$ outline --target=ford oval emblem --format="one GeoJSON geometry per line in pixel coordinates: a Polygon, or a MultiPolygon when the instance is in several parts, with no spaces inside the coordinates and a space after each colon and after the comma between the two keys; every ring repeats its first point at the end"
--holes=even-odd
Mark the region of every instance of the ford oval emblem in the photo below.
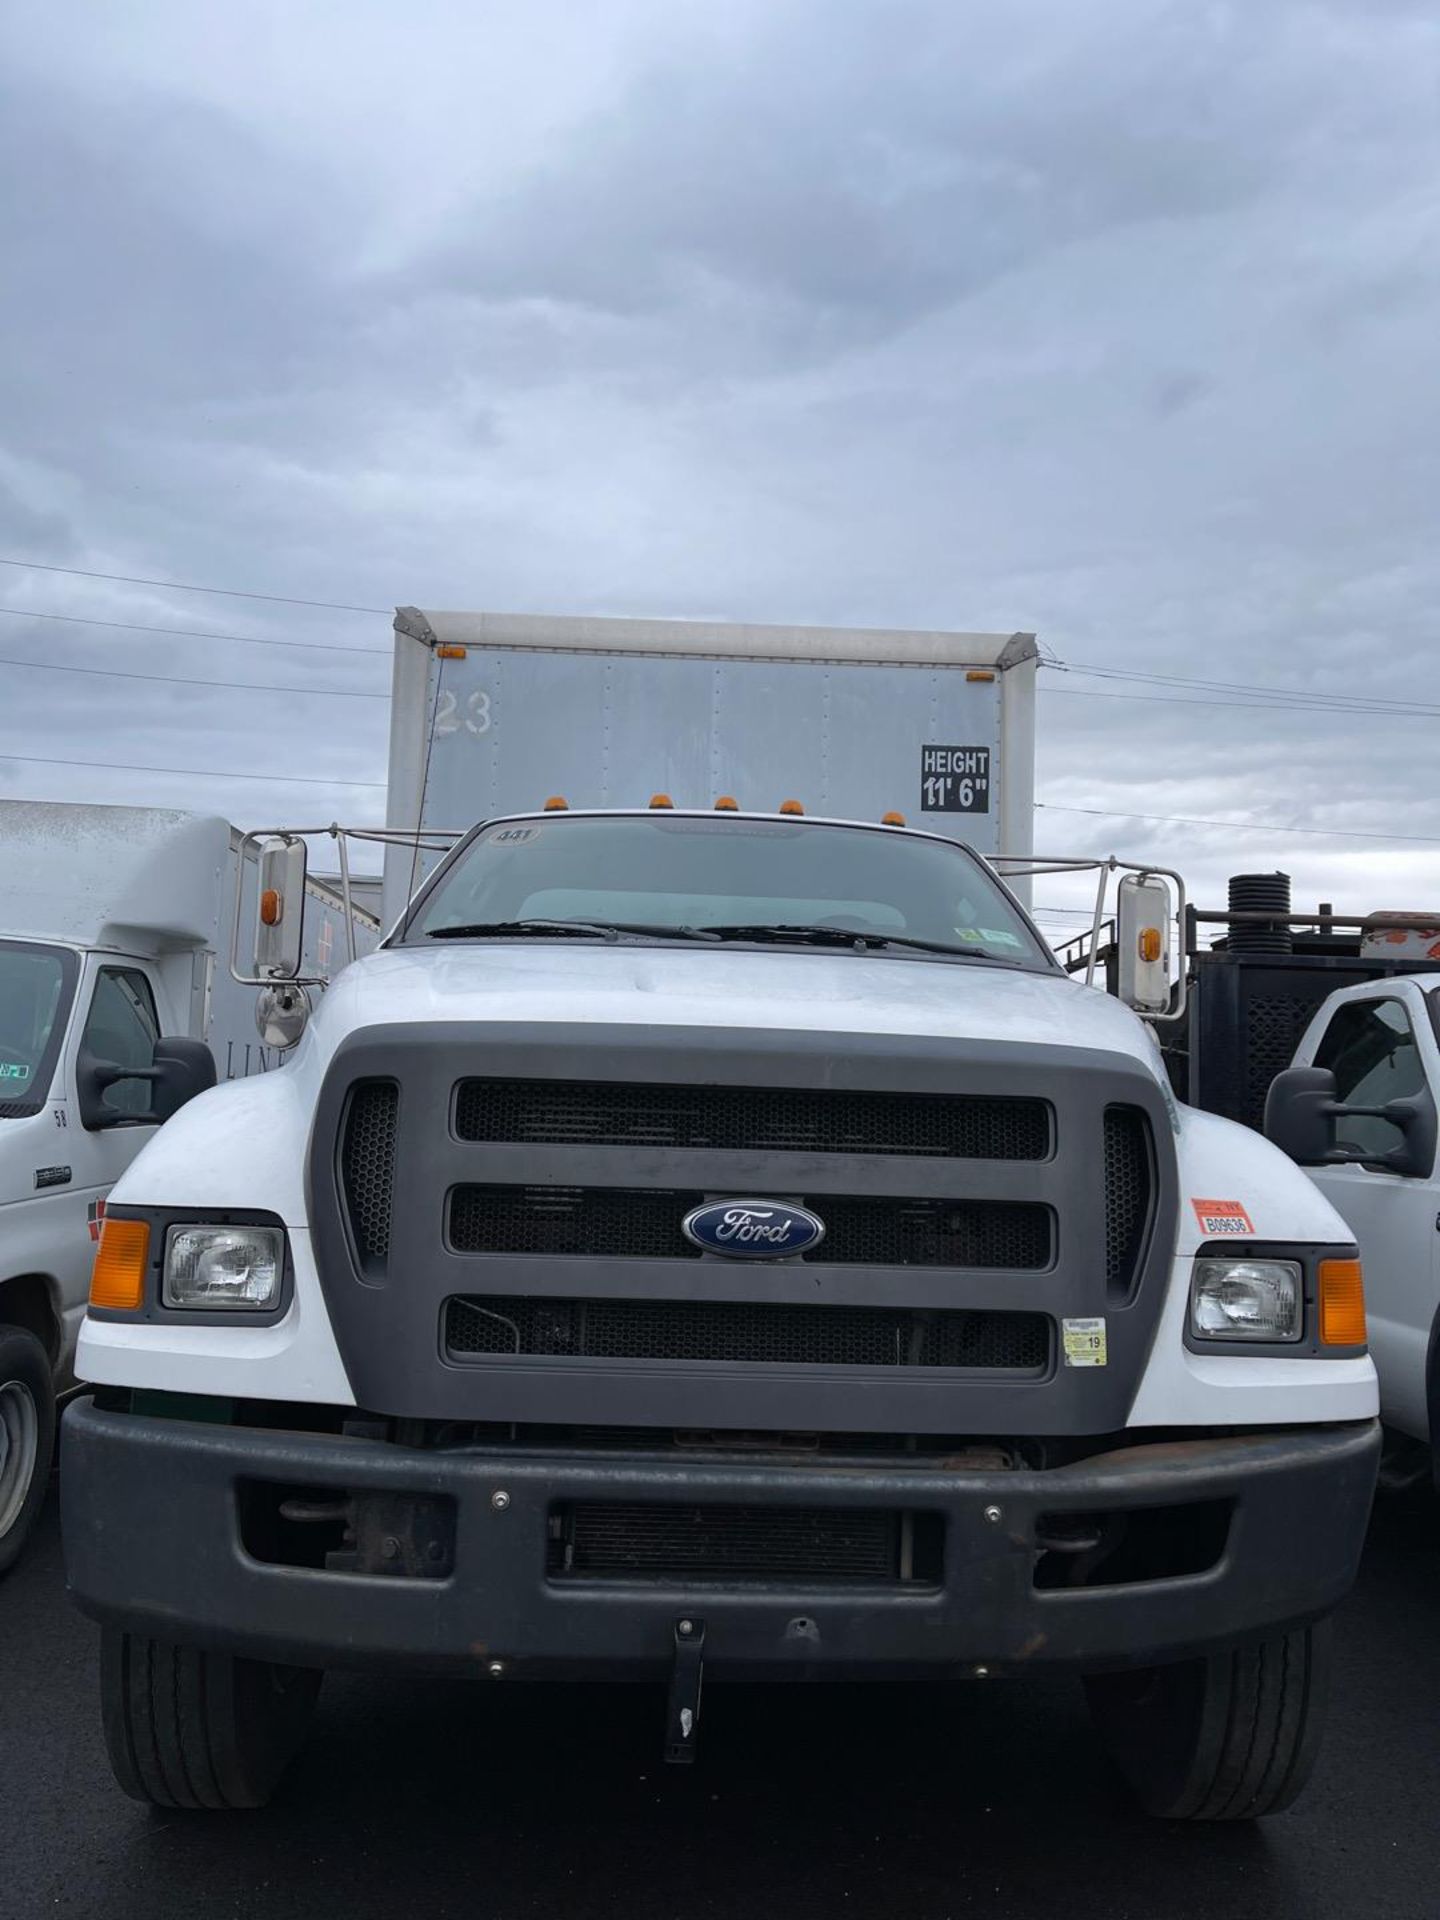
{"type": "Polygon", "coordinates": [[[771,1200],[725,1200],[696,1207],[683,1219],[682,1230],[689,1240],[704,1251],[728,1257],[774,1259],[799,1256],[818,1245],[825,1236],[824,1222],[805,1208],[771,1200]]]}

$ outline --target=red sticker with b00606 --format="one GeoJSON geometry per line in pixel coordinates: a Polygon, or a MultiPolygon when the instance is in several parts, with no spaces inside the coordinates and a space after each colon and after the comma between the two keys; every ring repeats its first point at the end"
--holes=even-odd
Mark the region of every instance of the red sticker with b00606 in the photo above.
{"type": "Polygon", "coordinates": [[[1256,1231],[1242,1203],[1231,1200],[1192,1199],[1191,1203],[1202,1234],[1208,1237],[1253,1237],[1256,1231]]]}

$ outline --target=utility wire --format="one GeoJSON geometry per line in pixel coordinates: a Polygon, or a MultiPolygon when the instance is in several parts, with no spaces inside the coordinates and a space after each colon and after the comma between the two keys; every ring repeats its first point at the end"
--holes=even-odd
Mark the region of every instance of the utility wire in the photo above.
{"type": "Polygon", "coordinates": [[[125,631],[176,637],[188,637],[246,644],[260,644],[297,650],[310,650],[390,657],[390,648],[359,647],[328,643],[277,641],[262,637],[131,623],[0,605],[0,616],[45,620],[125,631]]]}
{"type": "Polygon", "coordinates": [[[110,668],[81,666],[64,663],[29,660],[0,656],[0,666],[30,668],[39,671],[79,674],[107,678],[137,680],[194,687],[309,695],[322,695],[326,697],[353,697],[388,701],[389,693],[311,685],[258,683],[194,678],[110,668]]]}
{"type": "Polygon", "coordinates": [[[1150,822],[1287,834],[1298,834],[1332,838],[1358,838],[1377,841],[1440,845],[1440,837],[1375,831],[1285,825],[1278,823],[1253,822],[1177,816],[1157,816],[1152,814],[1111,809],[1072,807],[1037,801],[1036,809],[1106,818],[1139,820],[1150,822]]]}
{"type": "Polygon", "coordinates": [[[262,781],[274,784],[312,784],[330,787],[373,788],[382,789],[388,784],[384,781],[257,773],[211,768],[167,767],[150,764],[118,763],[89,759],[75,759],[19,754],[0,748],[0,766],[6,761],[62,766],[146,772],[200,777],[262,781]]]}
{"type": "Polygon", "coordinates": [[[1219,699],[1196,698],[1179,695],[1126,693],[1042,685],[1038,691],[1047,696],[1077,697],[1147,703],[1280,713],[1292,712],[1335,715],[1341,717],[1378,717],[1388,719],[1415,718],[1433,719],[1440,716],[1440,706],[1408,706],[1391,710],[1379,707],[1325,705],[1304,700],[1274,701],[1247,698],[1219,699]]]}
{"type": "MultiPolygon", "coordinates": [[[[1058,671],[1085,676],[1235,695],[1283,706],[1296,705],[1340,711],[1373,711],[1404,714],[1416,711],[1414,703],[1368,694],[1330,693],[1320,689],[1254,684],[1151,672],[1135,669],[1056,661],[1043,663],[1058,671]]],[[[1440,712],[1440,707],[1431,706],[1431,712],[1440,712]]]]}
{"type": "Polygon", "coordinates": [[[136,584],[173,590],[335,611],[393,616],[394,608],[329,602],[259,592],[114,574],[0,556],[0,564],[25,569],[125,584],[136,584]]]}

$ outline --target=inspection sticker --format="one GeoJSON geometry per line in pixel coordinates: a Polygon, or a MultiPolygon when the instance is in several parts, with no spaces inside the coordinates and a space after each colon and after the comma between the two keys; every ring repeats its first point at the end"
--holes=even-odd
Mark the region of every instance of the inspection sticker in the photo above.
{"type": "Polygon", "coordinates": [[[1104,1367],[1107,1363],[1107,1338],[1105,1317],[1062,1318],[1062,1331],[1065,1365],[1069,1367],[1104,1367]]]}
{"type": "Polygon", "coordinates": [[[1254,1237],[1255,1230],[1247,1211],[1241,1203],[1232,1200],[1192,1199],[1191,1204],[1202,1234],[1208,1237],[1254,1237]]]}

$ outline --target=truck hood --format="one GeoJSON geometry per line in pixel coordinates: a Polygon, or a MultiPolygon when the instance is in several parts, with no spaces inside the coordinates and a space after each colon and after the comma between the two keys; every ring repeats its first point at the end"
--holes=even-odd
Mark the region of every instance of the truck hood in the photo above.
{"type": "Polygon", "coordinates": [[[1060,974],[1043,974],[996,966],[803,949],[766,951],[624,945],[507,943],[384,950],[347,967],[327,992],[305,1043],[321,1067],[345,1037],[356,1028],[410,1022],[555,1022],[982,1038],[1019,1044],[1080,1046],[1132,1056],[1162,1079],[1158,1046],[1150,1029],[1116,1000],[1060,974]]]}

